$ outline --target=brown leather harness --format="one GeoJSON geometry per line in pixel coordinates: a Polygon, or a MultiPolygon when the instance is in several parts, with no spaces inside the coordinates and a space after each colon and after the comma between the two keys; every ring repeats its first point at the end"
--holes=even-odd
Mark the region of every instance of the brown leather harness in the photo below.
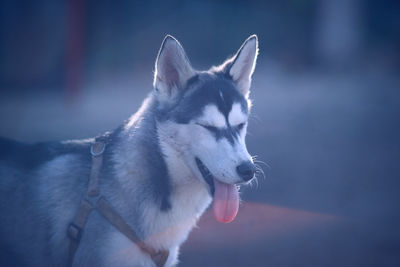
{"type": "Polygon", "coordinates": [[[67,230],[67,234],[70,240],[68,265],[72,266],[75,254],[79,246],[79,243],[89,216],[92,211],[96,210],[117,229],[140,248],[143,252],[149,255],[157,267],[163,267],[169,256],[169,250],[164,250],[158,251],[146,245],[143,241],[139,239],[135,232],[113,208],[109,202],[102,196],[100,194],[98,186],[99,176],[103,162],[103,154],[106,144],[101,141],[96,141],[91,147],[92,163],[87,195],[82,201],[78,210],[73,220],[69,225],[67,230]]]}

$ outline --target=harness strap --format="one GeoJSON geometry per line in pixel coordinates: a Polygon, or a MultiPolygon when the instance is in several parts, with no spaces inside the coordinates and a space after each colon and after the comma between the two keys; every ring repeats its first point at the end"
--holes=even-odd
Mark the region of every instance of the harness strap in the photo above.
{"type": "Polygon", "coordinates": [[[96,209],[116,228],[128,238],[133,242],[144,252],[150,255],[152,259],[156,264],[157,267],[162,267],[164,266],[170,252],[166,250],[161,251],[157,251],[154,249],[148,246],[138,238],[136,234],[132,229],[116,211],[112,207],[109,203],[104,197],[100,197],[97,202],[96,209]]]}
{"type": "Polygon", "coordinates": [[[81,240],[83,230],[86,223],[89,215],[92,211],[93,207],[87,200],[83,200],[73,221],[69,226],[67,232],[67,234],[70,239],[69,255],[68,262],[68,266],[72,266],[74,256],[79,246],[80,238],[81,240]]]}
{"type": "Polygon", "coordinates": [[[92,164],[91,171],[89,180],[88,191],[88,196],[90,197],[94,197],[99,195],[98,183],[98,179],[102,165],[103,160],[103,156],[102,156],[105,149],[105,143],[101,142],[96,142],[91,146],[92,164]]]}
{"type": "MultiPolygon", "coordinates": [[[[150,256],[157,267],[163,267],[168,259],[169,251],[165,250],[158,251],[148,246],[142,241],[138,237],[135,232],[125,221],[112,207],[106,199],[101,195],[97,200],[94,207],[86,198],[81,203],[77,213],[67,229],[67,234],[70,239],[70,243],[68,265],[71,266],[76,252],[79,246],[79,243],[86,223],[91,212],[95,209],[117,229],[129,239],[137,245],[142,251],[150,256]]],[[[91,146],[92,164],[87,194],[89,198],[91,198],[99,196],[98,180],[103,161],[103,153],[105,149],[105,142],[96,142],[91,146]]]]}

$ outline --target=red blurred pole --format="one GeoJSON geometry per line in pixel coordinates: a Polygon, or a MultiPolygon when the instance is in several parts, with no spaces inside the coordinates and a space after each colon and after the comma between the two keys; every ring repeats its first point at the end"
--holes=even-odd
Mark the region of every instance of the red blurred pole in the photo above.
{"type": "Polygon", "coordinates": [[[82,84],[83,78],[84,49],[85,19],[85,10],[86,4],[85,0],[67,0],[67,6],[66,37],[66,83],[67,97],[69,101],[73,101],[79,95],[82,84]]]}

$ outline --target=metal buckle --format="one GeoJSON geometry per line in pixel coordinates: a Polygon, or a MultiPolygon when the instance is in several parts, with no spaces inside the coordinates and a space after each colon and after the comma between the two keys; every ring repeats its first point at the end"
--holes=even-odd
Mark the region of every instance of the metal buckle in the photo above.
{"type": "Polygon", "coordinates": [[[100,155],[105,151],[105,147],[106,145],[104,143],[100,142],[95,142],[95,143],[91,145],[90,151],[91,155],[95,157],[100,155]],[[95,152],[94,150],[94,146],[99,146],[97,145],[102,145],[101,150],[99,152],[95,152]]]}
{"type": "Polygon", "coordinates": [[[68,226],[67,236],[76,241],[80,241],[81,237],[82,237],[82,233],[83,229],[78,226],[74,223],[70,223],[69,228],[68,226]]]}

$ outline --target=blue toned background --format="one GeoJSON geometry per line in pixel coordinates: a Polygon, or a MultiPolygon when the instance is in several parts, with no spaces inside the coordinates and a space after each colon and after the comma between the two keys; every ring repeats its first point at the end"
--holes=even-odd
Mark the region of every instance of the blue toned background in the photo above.
{"type": "Polygon", "coordinates": [[[132,1],[76,0],[62,1],[40,0],[35,1],[5,0],[0,2],[0,135],[28,142],[84,138],[115,128],[139,107],[142,100],[152,88],[153,64],[163,37],[171,33],[182,43],[194,67],[200,69],[219,63],[234,53],[250,34],[256,33],[259,37],[260,53],[254,77],[251,96],[254,104],[247,141],[249,151],[268,164],[263,168],[267,176],[252,187],[242,189],[242,202],[237,219],[229,225],[218,224],[208,211],[182,248],[180,266],[393,266],[400,265],[400,215],[399,211],[400,161],[400,91],[400,1],[347,0],[229,1],[132,1]]]}

